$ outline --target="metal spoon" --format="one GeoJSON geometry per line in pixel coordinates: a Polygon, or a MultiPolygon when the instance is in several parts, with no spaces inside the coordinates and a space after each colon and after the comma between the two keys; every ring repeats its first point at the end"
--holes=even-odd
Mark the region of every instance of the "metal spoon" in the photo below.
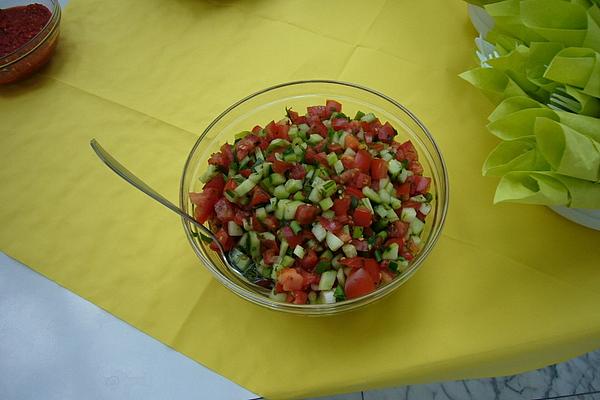
{"type": "Polygon", "coordinates": [[[268,293],[272,282],[265,279],[258,279],[255,281],[251,281],[236,267],[218,239],[215,234],[202,224],[198,222],[192,217],[175,205],[149,186],[125,167],[113,157],[94,139],[91,139],[90,145],[100,159],[113,171],[122,178],[133,186],[187,220],[198,228],[205,235],[209,237],[215,242],[219,249],[218,253],[220,258],[229,269],[252,285],[255,289],[263,293],[268,293]]]}

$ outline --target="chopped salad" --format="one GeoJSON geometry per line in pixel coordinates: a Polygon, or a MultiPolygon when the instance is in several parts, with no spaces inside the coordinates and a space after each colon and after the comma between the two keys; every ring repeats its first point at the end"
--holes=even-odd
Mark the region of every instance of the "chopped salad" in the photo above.
{"type": "MultiPolygon", "coordinates": [[[[208,161],[208,168],[201,178],[205,185],[200,193],[189,193],[197,222],[209,224],[237,268],[251,281],[261,280],[272,288],[271,296],[274,300],[299,304],[333,303],[365,295],[390,282],[405,269],[420,250],[421,238],[427,216],[432,209],[431,178],[424,176],[417,152],[411,141],[400,142],[393,140],[398,133],[389,122],[382,123],[374,114],[359,112],[352,118],[342,113],[342,105],[334,100],[327,100],[326,105],[308,107],[305,116],[286,108],[286,117],[238,134],[233,145],[226,143],[208,161]]],[[[211,249],[218,250],[217,246],[211,242],[211,249]]]]}

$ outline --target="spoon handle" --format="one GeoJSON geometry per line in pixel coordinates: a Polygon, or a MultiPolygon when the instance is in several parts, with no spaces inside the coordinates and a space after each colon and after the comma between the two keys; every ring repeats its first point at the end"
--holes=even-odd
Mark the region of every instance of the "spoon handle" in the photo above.
{"type": "Polygon", "coordinates": [[[221,246],[220,242],[212,232],[202,224],[198,222],[193,218],[153,189],[114,158],[104,149],[96,139],[93,139],[89,142],[92,148],[100,159],[112,170],[118,175],[133,186],[168,208],[199,228],[203,233],[215,241],[220,248],[221,246]]]}

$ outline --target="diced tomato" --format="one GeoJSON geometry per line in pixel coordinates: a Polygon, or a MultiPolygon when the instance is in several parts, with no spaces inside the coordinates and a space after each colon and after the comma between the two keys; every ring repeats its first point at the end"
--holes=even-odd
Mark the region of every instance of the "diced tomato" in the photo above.
{"type": "Polygon", "coordinates": [[[272,240],[265,239],[261,240],[261,247],[265,249],[271,249],[275,250],[278,255],[279,253],[279,246],[277,242],[278,241],[272,240]]]}
{"type": "Polygon", "coordinates": [[[331,112],[341,112],[342,108],[342,104],[334,100],[327,100],[326,103],[326,109],[331,112]]]}
{"type": "Polygon", "coordinates": [[[216,153],[212,154],[208,161],[209,164],[228,169],[233,160],[233,154],[231,150],[231,146],[226,143],[221,147],[221,151],[216,153]]]}
{"type": "MultiPolygon", "coordinates": [[[[403,158],[399,158],[401,160],[407,159],[410,163],[410,161],[418,160],[418,156],[417,152],[412,143],[410,140],[408,140],[400,145],[399,149],[403,152],[402,153],[403,158]]],[[[397,154],[397,160],[398,158],[398,152],[397,154]]]]}
{"type": "Polygon", "coordinates": [[[334,200],[333,209],[337,217],[338,216],[347,215],[350,206],[351,200],[350,196],[345,196],[345,197],[337,199],[334,200]]]}
{"type": "Polygon", "coordinates": [[[402,221],[396,221],[389,225],[388,229],[388,233],[389,237],[394,238],[403,238],[406,234],[408,232],[409,224],[406,223],[402,221]]]}
{"type": "Polygon", "coordinates": [[[214,212],[214,205],[218,200],[220,195],[215,188],[206,188],[200,193],[191,193],[189,194],[191,202],[196,205],[194,212],[194,216],[197,221],[201,223],[205,223],[208,219],[214,212]]]}
{"type": "Polygon", "coordinates": [[[303,291],[294,291],[292,292],[293,300],[293,304],[306,304],[308,297],[307,293],[303,291]]]}
{"type": "Polygon", "coordinates": [[[355,257],[351,258],[344,258],[340,259],[339,263],[345,266],[354,269],[358,269],[362,268],[364,260],[362,257],[355,257]]]}
{"type": "Polygon", "coordinates": [[[300,268],[298,271],[303,278],[304,280],[303,285],[303,289],[307,288],[312,284],[318,283],[320,279],[319,275],[313,272],[310,272],[300,268]]]}
{"type": "Polygon", "coordinates": [[[365,207],[360,206],[355,209],[353,216],[354,221],[354,225],[364,227],[370,226],[372,222],[373,216],[370,211],[365,207]]]}
{"type": "Polygon", "coordinates": [[[320,216],[319,221],[324,228],[329,231],[335,233],[337,233],[341,231],[343,227],[343,224],[335,220],[328,219],[328,218],[321,217],[320,216]]]}
{"type": "Polygon", "coordinates": [[[217,174],[217,175],[210,180],[203,186],[203,190],[205,190],[208,188],[212,188],[216,189],[218,194],[220,195],[224,192],[223,191],[225,184],[224,176],[220,173],[217,174]]]}
{"type": "Polygon", "coordinates": [[[252,133],[257,134],[262,130],[262,127],[258,125],[257,125],[252,129],[252,133]]]}
{"type": "Polygon", "coordinates": [[[268,230],[272,232],[278,229],[280,224],[279,225],[279,220],[274,216],[273,215],[269,215],[264,219],[263,224],[268,230]]]}
{"type": "Polygon", "coordinates": [[[411,186],[410,182],[406,182],[396,187],[396,196],[402,200],[407,200],[410,196],[411,186]]]}
{"type": "Polygon", "coordinates": [[[329,165],[327,158],[327,154],[323,152],[319,152],[321,153],[316,154],[315,158],[319,164],[320,164],[325,167],[328,167],[329,165]]]}
{"type": "Polygon", "coordinates": [[[415,176],[422,175],[423,171],[423,168],[419,161],[415,160],[409,162],[409,170],[411,170],[415,176]]]}
{"type": "Polygon", "coordinates": [[[396,134],[395,130],[388,121],[383,126],[379,127],[378,131],[378,139],[384,142],[385,142],[389,143],[393,138],[396,134]]]}
{"type": "Polygon", "coordinates": [[[289,134],[288,134],[290,126],[286,124],[276,124],[277,128],[277,131],[276,138],[282,138],[280,139],[290,140],[289,134]]]}
{"type": "Polygon", "coordinates": [[[403,250],[400,255],[408,261],[412,261],[410,260],[414,259],[414,255],[409,251],[407,250],[403,250]]]}
{"type": "Polygon", "coordinates": [[[326,126],[321,122],[317,121],[310,125],[310,127],[312,132],[318,134],[323,137],[326,138],[328,134],[328,130],[326,126]]]}
{"type": "Polygon", "coordinates": [[[354,158],[351,156],[347,155],[343,155],[341,158],[341,161],[343,165],[346,170],[354,168],[354,158]]]}
{"type": "Polygon", "coordinates": [[[379,273],[381,273],[381,282],[384,284],[390,283],[394,278],[394,273],[391,271],[387,270],[383,270],[379,273]]]}
{"type": "Polygon", "coordinates": [[[263,224],[256,216],[257,215],[252,215],[251,220],[251,225],[253,230],[257,232],[266,232],[267,230],[265,226],[263,224]]]}
{"type": "Polygon", "coordinates": [[[328,147],[329,152],[333,152],[337,154],[341,153],[343,150],[342,146],[336,143],[331,143],[333,144],[329,144],[328,147]]]}
{"type": "Polygon", "coordinates": [[[348,224],[350,221],[350,216],[346,214],[347,215],[344,215],[336,216],[335,219],[337,222],[343,225],[348,224]]]}
{"type": "Polygon", "coordinates": [[[272,168],[275,173],[283,174],[294,166],[293,163],[282,161],[275,159],[272,164],[272,168]]]}
{"type": "Polygon", "coordinates": [[[298,245],[302,243],[302,238],[300,235],[296,235],[289,226],[284,226],[281,230],[282,234],[284,238],[288,243],[290,248],[293,249],[298,245]]]}
{"type": "Polygon", "coordinates": [[[369,172],[372,158],[369,152],[363,149],[359,149],[357,153],[355,159],[355,166],[361,171],[367,173],[369,172]]]}
{"type": "Polygon", "coordinates": [[[365,196],[362,192],[361,190],[351,187],[345,187],[345,194],[346,194],[352,197],[356,197],[358,199],[364,198],[365,196]]]}
{"type": "Polygon", "coordinates": [[[371,182],[371,177],[368,175],[361,172],[357,175],[355,180],[353,183],[357,188],[361,188],[365,187],[370,186],[371,182]]]}
{"type": "Polygon", "coordinates": [[[430,187],[431,182],[431,178],[418,175],[413,176],[413,183],[412,183],[414,190],[415,193],[420,194],[424,194],[428,192],[430,187]]]}
{"type": "Polygon", "coordinates": [[[385,145],[385,144],[377,142],[378,143],[373,143],[369,145],[369,148],[374,150],[378,152],[382,151],[386,146],[385,145]]]}
{"type": "Polygon", "coordinates": [[[332,111],[327,109],[325,106],[310,106],[312,107],[307,107],[307,111],[308,115],[317,116],[321,119],[321,120],[326,119],[331,115],[332,111]]]}
{"type": "Polygon", "coordinates": [[[340,182],[344,184],[347,184],[351,182],[355,179],[359,172],[357,168],[351,168],[353,169],[348,169],[343,172],[340,176],[340,182]]]}
{"type": "Polygon", "coordinates": [[[235,215],[233,206],[226,198],[221,198],[215,203],[214,208],[217,218],[223,223],[233,220],[235,215]]]}
{"type": "Polygon", "coordinates": [[[288,176],[292,179],[296,179],[301,180],[305,178],[307,174],[307,172],[304,167],[300,164],[296,163],[292,168],[288,176]]]}
{"type": "Polygon", "coordinates": [[[364,269],[369,273],[375,284],[376,285],[378,284],[381,278],[380,273],[380,268],[379,264],[375,259],[371,258],[365,258],[364,261],[364,269]]]}
{"type": "Polygon", "coordinates": [[[252,207],[269,202],[270,198],[270,195],[263,189],[259,186],[255,186],[253,190],[252,198],[250,202],[250,206],[252,207]]]}
{"type": "Polygon", "coordinates": [[[275,121],[271,121],[266,125],[264,129],[267,139],[270,141],[277,135],[278,129],[276,125],[275,121]]]}
{"type": "Polygon", "coordinates": [[[252,172],[251,169],[242,169],[244,170],[240,170],[239,172],[242,176],[246,177],[246,178],[250,176],[251,172],[252,172]]]}
{"type": "Polygon", "coordinates": [[[345,137],[345,143],[344,143],[347,148],[351,148],[352,150],[356,151],[359,149],[359,145],[360,143],[358,139],[354,135],[350,134],[345,137]]]}
{"type": "Polygon", "coordinates": [[[281,283],[283,291],[296,291],[302,289],[304,279],[303,279],[302,275],[292,268],[285,268],[280,271],[277,281],[281,283]]]}
{"type": "Polygon", "coordinates": [[[378,179],[376,180],[382,179],[387,177],[388,168],[388,164],[386,160],[378,158],[372,160],[370,168],[371,170],[371,177],[374,179],[378,179]]]}
{"type": "Polygon", "coordinates": [[[332,127],[335,131],[344,130],[348,128],[348,120],[344,118],[334,118],[332,121],[331,125],[332,127]]]}
{"type": "Polygon", "coordinates": [[[299,125],[306,122],[306,117],[304,116],[299,116],[299,114],[291,109],[287,109],[287,114],[293,124],[299,125]]]}
{"type": "Polygon", "coordinates": [[[268,249],[262,253],[263,259],[265,263],[265,264],[270,265],[274,264],[275,261],[278,256],[278,252],[273,249],[268,249]]]}
{"type": "Polygon", "coordinates": [[[313,164],[313,165],[317,163],[316,156],[317,153],[316,152],[312,147],[308,147],[305,152],[305,162],[308,164],[313,164]]]}
{"type": "Polygon", "coordinates": [[[251,152],[253,151],[256,145],[260,141],[258,137],[254,134],[250,134],[243,138],[235,144],[237,160],[241,161],[251,152]]]}
{"type": "Polygon", "coordinates": [[[360,268],[351,274],[347,279],[344,287],[346,296],[349,299],[356,298],[365,295],[374,291],[375,289],[375,284],[369,272],[364,269],[365,268],[360,268]]]}
{"type": "Polygon", "coordinates": [[[304,204],[299,206],[296,210],[295,217],[296,221],[301,224],[308,224],[312,223],[315,219],[319,211],[319,208],[313,205],[308,205],[304,204]]]}
{"type": "Polygon", "coordinates": [[[236,224],[240,226],[242,226],[244,221],[244,219],[248,218],[252,215],[249,211],[245,211],[240,209],[236,209],[235,212],[234,219],[233,219],[236,224]]]}
{"type": "MultiPolygon", "coordinates": [[[[223,228],[220,228],[215,234],[217,238],[223,247],[225,251],[229,251],[233,248],[235,243],[233,239],[228,235],[227,231],[223,228]]],[[[216,251],[220,250],[214,242],[210,244],[210,248],[216,251]]]]}
{"type": "Polygon", "coordinates": [[[402,208],[413,208],[417,209],[420,207],[421,203],[409,200],[410,201],[402,201],[402,208]]]}
{"type": "Polygon", "coordinates": [[[311,248],[303,258],[302,257],[301,264],[302,268],[306,269],[307,270],[313,270],[316,265],[318,261],[318,257],[316,252],[312,249],[311,248]]]}

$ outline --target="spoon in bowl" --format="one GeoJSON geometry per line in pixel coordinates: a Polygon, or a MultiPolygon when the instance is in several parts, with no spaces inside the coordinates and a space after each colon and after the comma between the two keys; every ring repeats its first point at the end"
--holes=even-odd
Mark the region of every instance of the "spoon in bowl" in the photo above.
{"type": "Polygon", "coordinates": [[[262,293],[269,294],[272,283],[268,280],[261,278],[251,281],[237,268],[235,264],[214,233],[160,194],[149,186],[108,153],[95,139],[91,139],[90,145],[100,159],[114,172],[126,181],[147,195],[182,217],[187,221],[195,226],[206,236],[213,240],[219,249],[218,254],[221,259],[228,269],[249,283],[258,291],[262,293]]]}

